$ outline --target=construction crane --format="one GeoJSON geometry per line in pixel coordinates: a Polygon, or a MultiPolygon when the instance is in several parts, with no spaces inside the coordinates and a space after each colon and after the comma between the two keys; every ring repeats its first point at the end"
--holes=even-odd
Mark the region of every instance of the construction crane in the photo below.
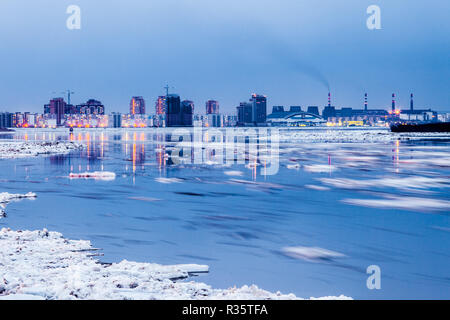
{"type": "MultiPolygon", "coordinates": [[[[61,92],[58,93],[65,94],[67,95],[67,99],[69,106],[71,103],[71,94],[75,94],[75,92],[74,92],[69,89],[61,92]]],[[[58,92],[52,92],[54,94],[58,92]]]]}
{"type": "Polygon", "coordinates": [[[166,96],[170,95],[169,94],[169,89],[173,89],[176,87],[169,87],[169,85],[167,85],[163,88],[166,90],[166,96]]]}

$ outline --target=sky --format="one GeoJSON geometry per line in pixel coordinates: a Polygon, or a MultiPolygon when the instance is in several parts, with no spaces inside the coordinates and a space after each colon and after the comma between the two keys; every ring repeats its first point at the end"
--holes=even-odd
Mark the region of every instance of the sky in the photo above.
{"type": "Polygon", "coordinates": [[[450,112],[450,1],[434,0],[150,0],[0,0],[0,111],[20,111],[43,112],[43,105],[66,89],[74,91],[71,102],[77,104],[93,98],[103,101],[107,112],[128,112],[131,96],[143,96],[146,101],[148,113],[154,113],[154,102],[158,95],[164,95],[166,84],[170,86],[170,91],[195,102],[196,113],[205,113],[205,100],[218,99],[222,113],[234,114],[239,102],[248,100],[252,92],[267,95],[269,111],[273,105],[325,106],[329,86],[332,96],[332,104],[341,107],[363,108],[364,92],[369,94],[369,108],[390,108],[392,92],[398,94],[398,106],[408,108],[410,92],[415,94],[415,106],[450,112]],[[366,22],[370,15],[366,11],[371,4],[381,8],[381,30],[368,30],[366,22]],[[77,5],[81,10],[81,29],[67,29],[66,22],[70,15],[65,12],[70,5],[77,5]]]}

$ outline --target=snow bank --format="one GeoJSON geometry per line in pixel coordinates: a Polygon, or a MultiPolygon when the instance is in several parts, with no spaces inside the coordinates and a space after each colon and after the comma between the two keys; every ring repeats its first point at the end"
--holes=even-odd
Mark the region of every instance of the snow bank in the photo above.
{"type": "Polygon", "coordinates": [[[78,143],[70,142],[64,142],[60,141],[54,142],[26,142],[20,141],[6,142],[0,141],[0,159],[8,159],[17,158],[32,157],[44,154],[66,154],[74,150],[80,149],[84,146],[78,143]]]}
{"type": "Polygon", "coordinates": [[[70,179],[93,179],[97,180],[110,181],[115,180],[116,176],[115,172],[101,171],[95,172],[74,173],[70,173],[69,176],[70,179]]]}
{"type": "MultiPolygon", "coordinates": [[[[45,229],[40,231],[14,231],[4,228],[0,232],[0,299],[97,299],[259,299],[298,299],[294,294],[285,295],[278,292],[273,293],[260,289],[256,286],[244,286],[240,288],[220,289],[214,289],[203,283],[188,281],[176,281],[176,279],[185,279],[197,272],[208,272],[208,266],[202,265],[178,265],[166,266],[155,264],[131,262],[125,260],[119,263],[108,264],[100,263],[96,257],[100,255],[98,249],[92,248],[90,241],[65,239],[60,233],[50,232],[45,229]]],[[[338,297],[325,297],[329,299],[349,299],[343,295],[338,297]]]]}

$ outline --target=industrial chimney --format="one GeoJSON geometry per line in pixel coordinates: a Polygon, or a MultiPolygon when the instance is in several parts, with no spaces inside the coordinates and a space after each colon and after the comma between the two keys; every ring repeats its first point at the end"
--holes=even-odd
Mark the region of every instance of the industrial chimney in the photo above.
{"type": "Polygon", "coordinates": [[[366,112],[368,109],[368,95],[369,94],[365,93],[364,109],[366,112]]]}
{"type": "Polygon", "coordinates": [[[331,107],[331,94],[329,91],[328,96],[328,107],[331,107]]]}
{"type": "Polygon", "coordinates": [[[414,93],[411,93],[410,106],[410,110],[413,111],[414,107],[413,94],[414,93]]]}

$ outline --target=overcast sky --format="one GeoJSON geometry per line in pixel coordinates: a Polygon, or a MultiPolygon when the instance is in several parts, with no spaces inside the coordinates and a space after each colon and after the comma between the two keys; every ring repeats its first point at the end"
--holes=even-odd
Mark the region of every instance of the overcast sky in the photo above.
{"type": "Polygon", "coordinates": [[[407,107],[410,92],[414,92],[417,107],[431,107],[441,111],[450,109],[450,1],[438,0],[224,0],[0,0],[0,110],[43,112],[43,105],[56,93],[68,89],[75,91],[71,102],[79,103],[91,98],[101,100],[109,111],[127,112],[131,96],[140,95],[145,98],[149,112],[154,113],[154,100],[165,91],[163,87],[167,84],[172,87],[171,91],[195,102],[197,112],[204,113],[206,99],[219,100],[222,113],[234,113],[239,102],[247,100],[253,92],[267,95],[270,109],[273,105],[326,105],[329,83],[335,106],[362,108],[364,91],[369,93],[369,107],[390,107],[391,93],[397,93],[399,105],[407,107]],[[375,3],[381,7],[381,30],[370,30],[366,27],[367,7],[375,3]],[[73,4],[81,7],[81,30],[70,30],[66,27],[67,7],[73,4]]]}

